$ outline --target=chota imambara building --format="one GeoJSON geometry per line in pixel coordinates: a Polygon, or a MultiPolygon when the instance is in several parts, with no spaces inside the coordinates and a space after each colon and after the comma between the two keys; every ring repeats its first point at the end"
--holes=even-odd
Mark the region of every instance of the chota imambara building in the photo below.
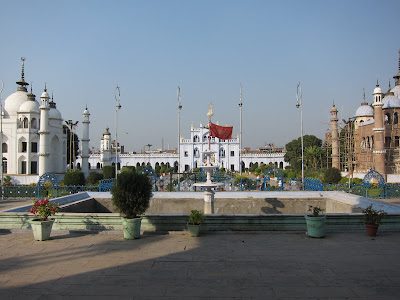
{"type": "MultiPolygon", "coordinates": [[[[201,168],[206,157],[204,151],[208,150],[209,138],[209,128],[201,123],[197,128],[191,123],[190,138],[186,139],[180,136],[180,150],[178,154],[176,150],[164,150],[150,151],[143,153],[125,153],[119,149],[116,157],[115,148],[115,141],[111,139],[111,134],[107,128],[101,137],[99,153],[90,153],[88,160],[89,168],[93,171],[102,169],[103,166],[115,165],[117,158],[117,170],[119,170],[124,166],[150,166],[154,168],[163,164],[169,167],[173,167],[176,172],[180,163],[180,172],[189,172],[196,168],[201,168]]],[[[213,159],[216,165],[227,170],[240,172],[240,161],[242,161],[242,170],[249,168],[255,163],[262,164],[271,164],[282,169],[289,165],[284,159],[285,151],[281,148],[276,148],[271,144],[252,152],[248,147],[239,153],[240,146],[239,137],[227,140],[223,140],[216,137],[211,137],[210,145],[211,151],[215,152],[213,159]]],[[[79,169],[82,163],[80,157],[77,158],[77,168],[79,169]]]]}
{"type": "Polygon", "coordinates": [[[334,105],[331,110],[331,132],[327,134],[326,141],[328,147],[332,146],[332,166],[345,172],[352,174],[356,177],[361,178],[372,169],[377,171],[386,178],[388,182],[399,182],[400,176],[400,163],[400,125],[399,121],[400,109],[400,49],[399,52],[399,60],[398,73],[392,77],[395,79],[395,85],[392,89],[389,81],[389,89],[384,93],[378,82],[372,93],[372,105],[365,100],[365,95],[360,107],[356,111],[354,117],[349,120],[343,128],[339,130],[338,125],[338,111],[334,105]]]}

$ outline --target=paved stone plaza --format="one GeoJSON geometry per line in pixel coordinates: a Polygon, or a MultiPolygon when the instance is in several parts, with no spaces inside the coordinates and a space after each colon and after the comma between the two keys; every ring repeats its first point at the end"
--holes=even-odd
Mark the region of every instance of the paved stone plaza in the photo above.
{"type": "Polygon", "coordinates": [[[124,241],[121,233],[95,234],[61,231],[53,232],[51,241],[39,242],[33,240],[32,232],[0,230],[0,299],[183,299],[400,299],[400,233],[383,232],[375,238],[367,237],[364,232],[332,233],[323,239],[312,239],[299,232],[217,232],[204,234],[197,238],[190,238],[186,232],[154,233],[145,233],[140,240],[124,241]]]}

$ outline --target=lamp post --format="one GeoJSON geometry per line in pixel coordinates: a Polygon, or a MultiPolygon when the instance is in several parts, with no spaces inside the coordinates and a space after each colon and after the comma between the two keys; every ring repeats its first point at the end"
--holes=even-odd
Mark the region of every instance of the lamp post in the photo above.
{"type": "Polygon", "coordinates": [[[180,190],[180,134],[180,112],[182,108],[181,101],[180,90],[180,86],[178,86],[178,181],[177,179],[178,187],[177,186],[179,192],[180,190]]]}
{"type": "Polygon", "coordinates": [[[117,134],[118,116],[118,110],[121,109],[120,100],[120,88],[117,84],[115,92],[116,109],[115,112],[115,153],[116,160],[115,163],[115,179],[117,179],[117,175],[118,167],[117,169],[118,163],[118,149],[117,134]]]}
{"type": "Polygon", "coordinates": [[[303,123],[302,96],[302,91],[300,83],[300,81],[297,86],[297,90],[296,95],[297,100],[296,107],[301,109],[300,110],[301,128],[301,143],[302,159],[301,163],[302,169],[302,186],[304,190],[304,154],[303,135],[303,123]]]}
{"type": "Polygon", "coordinates": [[[3,154],[2,150],[3,138],[3,132],[2,125],[3,113],[1,95],[4,88],[4,83],[2,79],[1,80],[0,99],[0,157],[1,163],[0,167],[1,177],[1,194],[2,199],[4,199],[3,186],[4,186],[3,179],[3,154]]]}

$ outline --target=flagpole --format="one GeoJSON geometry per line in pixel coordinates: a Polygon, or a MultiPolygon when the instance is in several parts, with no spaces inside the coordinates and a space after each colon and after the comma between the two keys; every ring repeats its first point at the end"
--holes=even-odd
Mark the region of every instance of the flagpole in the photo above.
{"type": "Polygon", "coordinates": [[[239,146],[239,165],[240,175],[242,175],[242,159],[241,155],[242,149],[242,84],[240,84],[240,100],[239,104],[240,112],[240,130],[239,139],[240,137],[239,146]]]}

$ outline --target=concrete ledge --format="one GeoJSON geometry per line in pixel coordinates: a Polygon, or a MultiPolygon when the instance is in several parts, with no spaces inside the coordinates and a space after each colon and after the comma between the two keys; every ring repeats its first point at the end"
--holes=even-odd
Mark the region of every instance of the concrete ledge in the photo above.
{"type": "MultiPolygon", "coordinates": [[[[206,219],[201,226],[202,231],[306,231],[306,226],[304,215],[296,214],[291,215],[206,215],[206,219]]],[[[54,230],[78,230],[101,231],[122,231],[122,221],[120,215],[115,213],[81,214],[83,213],[62,213],[55,216],[54,230]]],[[[181,215],[148,215],[143,217],[142,226],[142,231],[181,231],[187,229],[188,215],[183,214],[181,215]]],[[[327,214],[327,232],[363,230],[363,214],[327,214]]],[[[34,217],[25,213],[0,213],[0,229],[29,229],[30,225],[28,221],[34,217]]],[[[379,230],[382,231],[400,231],[400,214],[389,214],[383,220],[379,230]]]]}

